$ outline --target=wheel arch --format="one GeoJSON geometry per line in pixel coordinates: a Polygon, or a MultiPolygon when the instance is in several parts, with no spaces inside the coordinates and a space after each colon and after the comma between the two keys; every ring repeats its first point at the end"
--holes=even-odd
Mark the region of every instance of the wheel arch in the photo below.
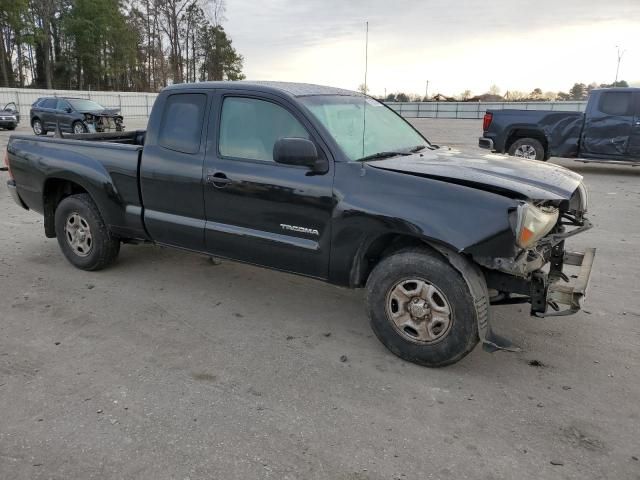
{"type": "Polygon", "coordinates": [[[511,129],[508,134],[505,142],[504,151],[508,152],[512,145],[518,140],[524,138],[532,138],[540,141],[544,149],[546,158],[549,151],[549,142],[543,130],[530,126],[518,126],[511,129]]]}
{"type": "Polygon", "coordinates": [[[44,220],[45,234],[47,238],[55,238],[55,212],[58,205],[63,199],[71,195],[85,193],[89,195],[95,203],[95,201],[85,186],[75,180],[71,180],[67,178],[56,177],[46,178],[43,188],[43,200],[44,220]]]}
{"type": "Polygon", "coordinates": [[[383,259],[401,250],[412,247],[428,249],[435,253],[441,254],[442,249],[453,252],[457,252],[457,249],[449,244],[433,239],[401,233],[388,232],[370,239],[366,242],[362,243],[353,260],[350,271],[350,280],[349,282],[351,287],[361,287],[365,285],[371,273],[377,264],[383,259]]]}
{"type": "Polygon", "coordinates": [[[79,193],[87,193],[94,203],[108,228],[112,228],[112,226],[125,224],[124,218],[125,208],[109,175],[103,167],[95,162],[95,164],[87,165],[95,168],[86,168],[81,171],[82,173],[71,170],[58,170],[44,179],[42,186],[42,196],[45,225],[45,235],[52,239],[55,234],[55,211],[60,201],[67,196],[79,193]]]}

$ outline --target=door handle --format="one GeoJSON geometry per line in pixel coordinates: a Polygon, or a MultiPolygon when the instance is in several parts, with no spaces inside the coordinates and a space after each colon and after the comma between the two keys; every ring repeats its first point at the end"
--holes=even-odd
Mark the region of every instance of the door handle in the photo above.
{"type": "Polygon", "coordinates": [[[206,179],[208,183],[212,185],[217,188],[222,188],[233,181],[227,177],[224,173],[218,172],[212,175],[207,175],[206,179]]]}

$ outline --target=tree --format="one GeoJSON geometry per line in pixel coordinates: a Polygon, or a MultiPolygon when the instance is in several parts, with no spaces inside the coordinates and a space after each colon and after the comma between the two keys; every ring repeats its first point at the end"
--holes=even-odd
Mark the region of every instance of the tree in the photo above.
{"type": "Polygon", "coordinates": [[[587,88],[585,84],[583,83],[575,83],[569,92],[571,100],[583,100],[586,98],[587,88]]]}
{"type": "Polygon", "coordinates": [[[538,88],[533,89],[529,95],[528,94],[527,100],[535,101],[539,101],[544,100],[542,89],[538,88]]]}
{"type": "Polygon", "coordinates": [[[489,89],[488,93],[492,95],[499,96],[501,91],[501,90],[497,85],[493,84],[489,89]]]}
{"type": "Polygon", "coordinates": [[[0,0],[0,86],[28,86],[44,88],[88,89],[157,90],[171,83],[204,80],[233,80],[242,78],[243,58],[235,49],[223,26],[225,6],[224,0],[0,0]]]}
{"type": "Polygon", "coordinates": [[[362,93],[366,95],[370,94],[369,93],[369,87],[367,86],[364,83],[359,85],[357,90],[362,93]]]}
{"type": "Polygon", "coordinates": [[[390,102],[394,102],[396,101],[396,97],[395,94],[391,93],[390,93],[386,96],[385,101],[390,102]]]}
{"type": "Polygon", "coordinates": [[[460,94],[460,97],[462,101],[466,101],[472,96],[472,92],[468,89],[466,90],[460,94]]]}
{"type": "Polygon", "coordinates": [[[504,96],[505,100],[517,102],[520,101],[525,101],[528,99],[528,95],[521,91],[513,90],[509,90],[511,91],[506,92],[504,96]]]}
{"type": "Polygon", "coordinates": [[[396,94],[396,101],[401,102],[408,102],[409,100],[409,98],[407,94],[401,92],[401,93],[396,94]]]}
{"type": "Polygon", "coordinates": [[[244,60],[242,56],[237,53],[233,47],[231,41],[227,36],[225,30],[220,26],[217,27],[209,25],[204,29],[201,41],[204,54],[203,62],[201,68],[201,80],[241,80],[245,78],[242,72],[242,68],[244,60]]]}
{"type": "Polygon", "coordinates": [[[600,88],[613,88],[617,87],[622,88],[628,88],[629,86],[628,82],[624,80],[620,80],[611,84],[600,84],[600,88]]]}

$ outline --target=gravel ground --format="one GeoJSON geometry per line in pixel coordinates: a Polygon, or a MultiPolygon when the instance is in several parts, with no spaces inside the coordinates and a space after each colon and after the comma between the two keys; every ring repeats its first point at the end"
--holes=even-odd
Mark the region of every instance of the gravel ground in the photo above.
{"type": "MultiPolygon", "coordinates": [[[[586,165],[564,160],[560,163],[586,176],[591,195],[591,217],[597,227],[571,241],[573,247],[597,246],[598,251],[586,310],[574,316],[556,319],[530,319],[524,306],[495,307],[491,312],[496,331],[524,347],[522,353],[485,353],[479,348],[458,364],[444,369],[426,369],[396,359],[373,337],[364,314],[363,292],[340,289],[309,279],[229,262],[213,265],[205,257],[153,246],[124,246],[116,266],[97,274],[76,270],[63,259],[54,240],[44,239],[41,217],[14,206],[6,190],[6,173],[0,173],[0,288],[4,299],[0,315],[0,479],[142,478],[147,479],[423,479],[640,479],[640,285],[637,280],[640,259],[640,168],[586,165]]],[[[480,121],[422,119],[417,124],[434,142],[484,153],[475,147],[480,121]]],[[[7,132],[0,132],[0,147],[6,142],[7,132]]]]}

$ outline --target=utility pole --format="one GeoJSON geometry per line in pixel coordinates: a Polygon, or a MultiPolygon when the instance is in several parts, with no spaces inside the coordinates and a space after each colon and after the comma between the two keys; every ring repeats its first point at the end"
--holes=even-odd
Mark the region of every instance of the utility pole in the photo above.
{"type": "Polygon", "coordinates": [[[384,97],[386,101],[387,95],[387,89],[385,86],[384,91],[384,97]]]}
{"type": "Polygon", "coordinates": [[[426,98],[428,98],[428,92],[429,84],[429,80],[426,80],[425,99],[426,98]]]}
{"type": "Polygon", "coordinates": [[[619,70],[621,60],[626,50],[622,50],[621,51],[620,46],[616,45],[617,51],[617,65],[616,72],[615,81],[613,86],[616,87],[617,86],[619,70]]]}

